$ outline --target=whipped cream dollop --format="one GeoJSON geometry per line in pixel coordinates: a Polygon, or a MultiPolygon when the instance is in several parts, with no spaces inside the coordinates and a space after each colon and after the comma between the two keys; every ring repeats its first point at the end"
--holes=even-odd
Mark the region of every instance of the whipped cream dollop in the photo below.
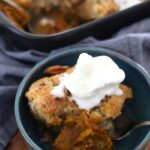
{"type": "Polygon", "coordinates": [[[110,57],[106,56],[102,56],[92,57],[93,56],[86,54],[88,53],[81,53],[79,57],[76,65],[72,73],[70,74],[65,73],[64,76],[59,78],[60,79],[60,83],[57,87],[56,85],[51,92],[51,94],[57,97],[64,97],[64,91],[65,87],[71,94],[71,98],[69,99],[75,101],[79,108],[88,110],[100,104],[100,102],[106,97],[104,96],[117,95],[121,95],[122,93],[121,89],[119,89],[119,84],[125,79],[125,75],[124,71],[117,66],[117,65],[110,57]]]}
{"type": "Polygon", "coordinates": [[[118,5],[120,10],[122,10],[130,7],[138,4],[142,2],[142,0],[114,0],[117,5],[118,5]]]}

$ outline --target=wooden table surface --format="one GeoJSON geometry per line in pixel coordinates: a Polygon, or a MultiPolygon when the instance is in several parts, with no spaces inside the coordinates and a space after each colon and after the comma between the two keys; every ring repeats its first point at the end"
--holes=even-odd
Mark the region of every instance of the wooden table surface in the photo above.
{"type": "Polygon", "coordinates": [[[19,131],[18,131],[11,141],[8,145],[6,149],[7,150],[28,150],[27,145],[25,141],[19,131]]]}
{"type": "MultiPolygon", "coordinates": [[[[21,135],[19,131],[18,131],[11,141],[8,145],[6,149],[7,150],[28,150],[26,143],[21,135]]],[[[150,150],[150,142],[148,142],[142,150],[150,150]]]]}

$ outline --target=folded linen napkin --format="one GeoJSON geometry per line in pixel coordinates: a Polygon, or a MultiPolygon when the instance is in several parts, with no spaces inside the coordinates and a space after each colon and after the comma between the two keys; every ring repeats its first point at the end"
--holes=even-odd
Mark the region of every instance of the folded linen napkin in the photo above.
{"type": "MultiPolygon", "coordinates": [[[[6,36],[4,31],[0,28],[0,150],[3,150],[6,146],[14,134],[16,132],[17,128],[14,116],[14,104],[15,96],[18,86],[22,79],[29,70],[38,62],[42,60],[49,55],[52,55],[61,51],[64,51],[66,48],[62,48],[51,52],[42,52],[31,49],[28,49],[20,51],[20,46],[18,49],[17,45],[13,45],[10,38],[6,36]]],[[[67,48],[80,47],[103,47],[108,48],[121,53],[129,57],[140,64],[150,73],[150,25],[149,27],[150,22],[150,18],[147,18],[128,27],[123,29],[117,33],[111,38],[107,40],[101,41],[92,37],[89,37],[76,44],[68,46],[67,48]]]]}

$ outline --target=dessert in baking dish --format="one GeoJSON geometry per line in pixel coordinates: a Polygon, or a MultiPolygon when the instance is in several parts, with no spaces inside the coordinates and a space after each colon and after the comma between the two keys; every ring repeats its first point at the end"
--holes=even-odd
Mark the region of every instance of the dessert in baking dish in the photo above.
{"type": "Polygon", "coordinates": [[[92,20],[95,19],[103,17],[109,14],[118,10],[118,6],[111,0],[35,0],[37,1],[29,0],[12,0],[15,2],[19,5],[22,9],[17,10],[9,5],[5,4],[7,3],[0,2],[0,9],[16,27],[23,29],[29,32],[40,34],[49,34],[63,31],[77,26],[92,20]]]}
{"type": "Polygon", "coordinates": [[[96,19],[102,18],[110,14],[127,8],[140,3],[144,0],[89,0],[35,0],[37,1],[31,0],[12,0],[15,2],[20,6],[21,6],[22,10],[17,10],[6,4],[2,2],[0,2],[0,9],[10,20],[16,27],[20,28],[32,33],[39,34],[50,34],[60,32],[80,25],[96,19]]]}

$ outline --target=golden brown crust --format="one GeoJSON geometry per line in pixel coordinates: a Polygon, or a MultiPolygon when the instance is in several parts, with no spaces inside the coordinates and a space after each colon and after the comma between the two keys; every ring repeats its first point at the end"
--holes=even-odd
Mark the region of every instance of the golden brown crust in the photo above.
{"type": "Polygon", "coordinates": [[[131,99],[132,97],[132,92],[131,88],[128,87],[124,85],[120,85],[120,88],[123,92],[123,94],[119,96],[115,95],[110,96],[105,99],[101,104],[100,109],[102,113],[103,113],[105,118],[113,118],[113,119],[120,115],[123,105],[126,99],[131,99]]]}
{"type": "MultiPolygon", "coordinates": [[[[68,101],[66,97],[59,99],[50,94],[50,92],[53,88],[55,86],[59,84],[59,77],[63,76],[63,74],[59,74],[51,77],[45,77],[43,78],[38,80],[31,85],[28,91],[27,93],[26,91],[26,96],[28,99],[28,101],[31,111],[35,117],[36,118],[39,120],[43,121],[47,126],[55,125],[59,125],[61,124],[62,116],[63,116],[67,113],[71,113],[78,109],[74,102],[68,101]]],[[[73,68],[69,68],[67,71],[67,72],[71,72],[73,68]]]]}
{"type": "Polygon", "coordinates": [[[46,77],[39,80],[32,84],[32,85],[29,90],[26,94],[27,98],[28,96],[29,105],[31,109],[32,112],[36,118],[43,121],[48,124],[51,124],[52,121],[54,125],[56,125],[61,122],[60,118],[58,123],[58,117],[50,118],[51,114],[56,112],[57,110],[57,101],[55,100],[56,98],[51,95],[50,92],[51,91],[53,87],[53,83],[51,82],[50,78],[46,77]]]}

